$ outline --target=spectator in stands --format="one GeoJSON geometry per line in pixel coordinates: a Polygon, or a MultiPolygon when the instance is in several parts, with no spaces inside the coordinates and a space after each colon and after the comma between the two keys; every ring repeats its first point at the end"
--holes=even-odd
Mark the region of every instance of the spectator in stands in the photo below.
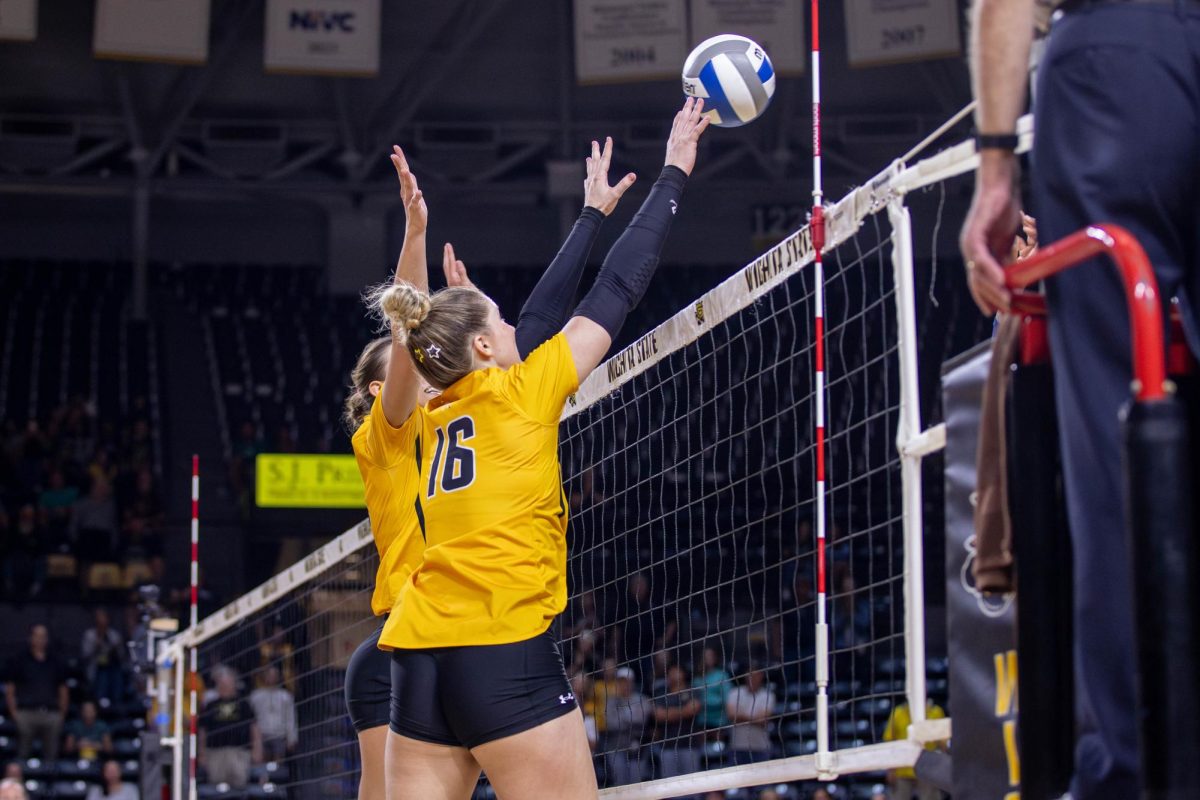
{"type": "Polygon", "coordinates": [[[3,779],[12,779],[24,782],[24,776],[21,762],[17,761],[11,761],[6,764],[3,776],[3,779]]]}
{"type": "Polygon", "coordinates": [[[833,792],[837,790],[834,787],[833,789],[822,786],[814,790],[812,796],[811,795],[812,800],[833,800],[833,792]]]}
{"type": "Polygon", "coordinates": [[[253,422],[247,421],[242,424],[237,439],[233,445],[233,453],[229,465],[230,483],[239,506],[245,515],[249,512],[254,485],[254,472],[257,455],[265,451],[265,446],[253,422]]]}
{"type": "Polygon", "coordinates": [[[614,786],[637,782],[643,779],[643,767],[641,751],[642,737],[655,712],[653,706],[645,696],[635,689],[636,676],[633,670],[627,667],[621,667],[616,672],[615,691],[607,697],[605,717],[606,724],[602,746],[605,752],[605,763],[608,786],[614,786]]]}
{"type": "Polygon", "coordinates": [[[772,746],[767,723],[774,712],[775,698],[766,682],[765,674],[760,666],[752,665],[744,680],[729,693],[726,702],[726,710],[730,721],[734,723],[729,735],[729,748],[733,762],[737,764],[755,763],[771,759],[772,746]]]}
{"type": "Polygon", "coordinates": [[[593,689],[593,682],[587,674],[577,670],[573,670],[568,673],[572,691],[584,717],[584,725],[590,748],[594,752],[598,744],[599,733],[595,714],[596,700],[593,689]]]}
{"type": "Polygon", "coordinates": [[[258,685],[262,686],[262,679],[265,674],[265,669],[271,666],[277,666],[281,673],[284,687],[294,695],[296,690],[295,679],[295,665],[294,646],[287,640],[286,631],[282,622],[277,619],[272,624],[269,635],[262,638],[259,647],[259,660],[258,685]]]}
{"type": "Polygon", "coordinates": [[[98,718],[96,704],[90,701],[85,701],[80,708],[80,718],[69,722],[66,727],[66,739],[64,750],[67,755],[93,761],[102,755],[110,755],[114,749],[109,726],[98,718]]]}
{"type": "Polygon", "coordinates": [[[105,797],[111,800],[139,800],[138,788],[133,785],[122,781],[120,766],[115,760],[108,760],[103,764],[100,783],[90,788],[85,800],[100,800],[105,797]]]}
{"type": "Polygon", "coordinates": [[[831,629],[832,647],[848,656],[851,651],[860,652],[870,644],[872,624],[870,600],[866,593],[857,591],[853,574],[848,564],[840,563],[834,565],[833,571],[834,595],[832,600],[831,629]]]}
{"type": "Polygon", "coordinates": [[[592,689],[595,716],[598,733],[603,734],[606,729],[606,714],[608,703],[608,698],[617,694],[617,674],[618,666],[616,660],[612,658],[606,658],[603,663],[603,668],[599,680],[594,682],[592,689]]]}
{"type": "Polygon", "coordinates": [[[109,611],[98,607],[94,613],[94,625],[84,632],[80,648],[88,679],[95,697],[102,701],[118,702],[124,697],[126,685],[125,680],[125,660],[126,645],[124,637],[110,625],[109,611]]]}
{"type": "Polygon", "coordinates": [[[146,558],[161,553],[161,543],[158,535],[164,520],[162,506],[152,471],[147,467],[142,467],[137,472],[122,504],[122,530],[124,538],[126,558],[146,558]]]}
{"type": "Polygon", "coordinates": [[[671,777],[699,771],[702,741],[696,732],[696,717],[702,706],[697,691],[691,689],[687,672],[676,663],[667,667],[665,693],[655,700],[656,741],[660,743],[658,747],[658,758],[662,778],[671,777]]]}
{"type": "MultiPolygon", "coordinates": [[[[888,772],[888,781],[892,790],[892,800],[941,800],[943,794],[938,788],[917,779],[914,771],[911,767],[892,770],[888,772]]],[[[902,702],[893,707],[883,733],[883,741],[905,741],[908,737],[908,729],[912,722],[910,707],[907,702],[902,702]]],[[[926,700],[926,719],[944,719],[946,715],[944,710],[930,699],[926,700]]],[[[939,750],[938,743],[927,743],[924,747],[928,750],[939,750]]]]}
{"type": "Polygon", "coordinates": [[[781,796],[778,790],[774,788],[764,788],[757,795],[756,800],[781,800],[781,796]]]}
{"type": "Polygon", "coordinates": [[[697,724],[710,731],[709,738],[716,738],[716,730],[728,724],[726,708],[726,697],[730,676],[724,668],[719,653],[714,646],[706,646],[703,652],[702,661],[693,680],[693,688],[701,690],[702,707],[697,718],[697,724]]]}
{"type": "Polygon", "coordinates": [[[298,740],[297,722],[294,697],[281,683],[280,670],[273,666],[265,669],[260,686],[250,694],[249,701],[254,713],[262,741],[263,757],[266,761],[281,761],[294,750],[298,740]]]}
{"type": "Polygon", "coordinates": [[[59,757],[59,737],[62,732],[62,718],[66,717],[67,699],[66,671],[50,651],[50,635],[45,625],[34,625],[29,631],[29,648],[13,659],[8,670],[8,679],[5,685],[8,714],[17,725],[19,740],[17,759],[29,758],[35,739],[42,742],[42,756],[49,761],[59,757]]]}
{"type": "Polygon", "coordinates": [[[0,800],[28,800],[28,796],[25,789],[24,785],[21,781],[10,778],[6,778],[0,781],[0,800]]]}
{"type": "Polygon", "coordinates": [[[199,726],[200,730],[198,756],[206,771],[209,782],[229,784],[233,788],[243,788],[248,782],[251,765],[262,763],[262,744],[259,730],[250,704],[238,694],[236,673],[228,667],[220,666],[213,669],[216,695],[200,715],[199,726]]]}
{"type": "Polygon", "coordinates": [[[881,784],[877,784],[872,787],[872,792],[870,800],[889,800],[886,787],[881,784]]]}
{"type": "Polygon", "coordinates": [[[107,481],[110,485],[118,479],[118,467],[112,460],[111,451],[106,447],[100,447],[95,450],[87,469],[89,483],[99,480],[107,481]]]}
{"type": "Polygon", "coordinates": [[[58,758],[59,741],[69,700],[64,668],[49,650],[49,634],[45,625],[37,624],[31,627],[28,649],[14,658],[9,666],[6,685],[6,699],[9,715],[16,723],[19,735],[18,759],[29,758],[34,740],[40,740],[42,757],[49,762],[58,758]]]}
{"type": "Polygon", "coordinates": [[[46,540],[45,531],[39,523],[36,509],[32,503],[25,503],[18,508],[12,535],[6,538],[3,565],[4,588],[6,595],[15,600],[30,599],[40,593],[45,576],[45,554],[46,540]]]}
{"type": "Polygon", "coordinates": [[[75,503],[70,528],[71,538],[81,561],[90,563],[109,562],[115,558],[118,550],[118,530],[116,505],[108,478],[94,475],[88,494],[75,503]]]}
{"type": "Polygon", "coordinates": [[[66,541],[70,524],[72,508],[79,496],[78,488],[67,484],[63,468],[55,467],[50,471],[45,487],[38,496],[38,510],[53,547],[66,541]]]}
{"type": "Polygon", "coordinates": [[[653,667],[650,656],[657,650],[672,646],[678,628],[677,615],[660,602],[656,604],[652,597],[650,579],[645,573],[639,572],[629,577],[625,591],[615,605],[615,614],[612,620],[613,630],[611,644],[616,650],[612,653],[620,663],[633,665],[638,670],[642,683],[640,689],[644,692],[649,690],[652,682],[653,667]]]}

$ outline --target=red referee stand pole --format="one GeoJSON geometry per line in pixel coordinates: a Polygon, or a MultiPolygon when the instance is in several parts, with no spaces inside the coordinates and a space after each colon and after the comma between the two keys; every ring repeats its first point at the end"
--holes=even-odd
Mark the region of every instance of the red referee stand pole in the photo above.
{"type": "Polygon", "coordinates": [[[1123,278],[1131,323],[1133,355],[1133,398],[1122,414],[1127,526],[1133,575],[1138,674],[1138,715],[1144,800],[1195,800],[1200,797],[1200,617],[1196,610],[1200,594],[1200,571],[1192,496],[1196,491],[1186,409],[1167,378],[1162,307],[1151,265],[1142,247],[1128,231],[1113,224],[1091,226],[1043,248],[1035,256],[1006,268],[1007,286],[1018,290],[1101,253],[1111,256],[1123,278]]]}

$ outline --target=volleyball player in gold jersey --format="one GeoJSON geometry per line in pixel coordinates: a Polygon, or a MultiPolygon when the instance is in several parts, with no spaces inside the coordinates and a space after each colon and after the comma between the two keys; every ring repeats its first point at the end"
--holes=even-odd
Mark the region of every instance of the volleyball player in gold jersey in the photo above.
{"type": "MultiPolygon", "coordinates": [[[[366,501],[380,561],[371,604],[374,615],[385,617],[394,605],[399,586],[420,562],[424,547],[416,507],[420,429],[407,409],[437,394],[414,372],[410,356],[388,336],[368,343],[351,374],[351,392],[346,402],[345,419],[365,486],[366,501]]],[[[518,321],[515,343],[523,356],[557,332],[568,316],[586,260],[604,217],[611,213],[634,178],[629,174],[613,188],[598,177],[602,159],[598,142],[592,142],[596,157],[588,159],[583,212],[559,251],[531,293],[518,321]]],[[[384,752],[392,686],[390,656],[377,648],[382,625],[357,648],[347,668],[345,691],[347,706],[360,743],[361,765],[359,800],[382,800],[385,796],[384,752]]],[[[427,285],[426,234],[428,210],[402,150],[395,146],[392,160],[399,178],[406,217],[405,239],[394,278],[424,289],[427,285]]],[[[472,286],[462,262],[456,259],[451,245],[444,245],[443,269],[449,286],[472,286]]],[[[611,140],[602,151],[604,164],[611,155],[611,140]]]]}
{"type": "MultiPolygon", "coordinates": [[[[426,544],[422,564],[407,578],[379,641],[393,651],[393,697],[386,759],[389,800],[469,797],[481,766],[502,800],[595,797],[597,789],[582,718],[567,680],[550,624],[565,606],[567,502],[561,487],[557,430],[564,402],[601,361],[628,313],[643,296],[695,159],[698,139],[708,125],[700,101],[689,99],[674,120],[663,171],[642,207],[608,255],[596,281],[561,332],[520,361],[514,333],[491,300],[473,288],[448,288],[430,296],[409,283],[396,283],[377,300],[425,381],[443,393],[413,415],[421,429],[420,485],[415,500],[426,544]]],[[[608,158],[595,152],[606,170],[608,158]]]]}

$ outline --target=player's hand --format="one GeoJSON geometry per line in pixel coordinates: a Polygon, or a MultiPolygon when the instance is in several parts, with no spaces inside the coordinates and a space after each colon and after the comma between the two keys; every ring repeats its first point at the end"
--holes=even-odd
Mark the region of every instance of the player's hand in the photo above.
{"type": "Polygon", "coordinates": [[[586,177],[584,185],[585,206],[595,208],[606,216],[610,215],[627,189],[636,181],[636,175],[632,172],[627,174],[614,186],[608,186],[608,171],[611,161],[613,146],[612,137],[606,137],[603,151],[596,140],[591,142],[591,154],[586,160],[586,177]]]}
{"type": "Polygon", "coordinates": [[[1014,239],[1012,251],[1010,255],[1010,262],[1023,261],[1036,253],[1038,248],[1038,241],[1036,219],[1021,210],[1021,231],[1023,235],[1019,235],[1014,239]]]}
{"type": "Polygon", "coordinates": [[[960,236],[960,247],[965,263],[968,285],[975,303],[985,315],[992,315],[999,311],[1008,311],[1012,296],[1005,283],[1002,261],[1010,257],[1014,237],[1021,221],[1018,193],[1019,167],[1015,154],[989,150],[982,154],[973,200],[960,236]]]}
{"type": "Polygon", "coordinates": [[[665,164],[677,167],[689,175],[694,167],[699,139],[711,122],[711,118],[703,116],[704,99],[689,97],[675,117],[667,144],[665,164]]]}
{"type": "Polygon", "coordinates": [[[406,235],[416,235],[426,233],[428,218],[427,207],[415,176],[410,169],[402,149],[395,144],[390,159],[395,167],[400,185],[401,199],[405,209],[406,219],[406,235]]]}
{"type": "Polygon", "coordinates": [[[469,278],[464,263],[456,258],[455,252],[451,243],[445,243],[443,253],[443,271],[448,287],[457,287],[476,288],[469,278]]]}

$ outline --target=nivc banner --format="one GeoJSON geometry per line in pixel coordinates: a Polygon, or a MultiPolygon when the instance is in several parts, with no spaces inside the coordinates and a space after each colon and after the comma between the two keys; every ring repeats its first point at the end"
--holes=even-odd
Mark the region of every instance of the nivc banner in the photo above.
{"type": "Polygon", "coordinates": [[[381,31],[381,0],[330,0],[302,2],[294,0],[267,0],[265,11],[265,29],[264,60],[266,71],[280,72],[368,76],[377,75],[379,68],[381,31]]]}
{"type": "Polygon", "coordinates": [[[680,78],[683,64],[688,52],[687,19],[685,0],[574,0],[576,75],[580,83],[595,83],[680,78]]]}
{"type": "Polygon", "coordinates": [[[364,485],[354,455],[300,454],[259,454],[256,460],[256,506],[263,508],[365,508],[364,485]]]}
{"type": "Polygon", "coordinates": [[[37,38],[37,0],[0,0],[0,40],[23,41],[31,41],[37,38]]]}
{"type": "Polygon", "coordinates": [[[866,66],[901,61],[929,59],[959,55],[961,46],[957,0],[845,0],[844,5],[847,31],[849,63],[853,66],[866,66]]]}
{"type": "Polygon", "coordinates": [[[748,37],[763,47],[769,56],[776,71],[785,74],[799,74],[804,72],[810,53],[809,42],[805,34],[805,14],[806,0],[691,0],[691,37],[693,46],[712,36],[729,33],[748,37]]]}
{"type": "Polygon", "coordinates": [[[1018,800],[1020,776],[1017,754],[1017,666],[1015,614],[1011,599],[984,595],[974,587],[971,564],[975,551],[974,510],[972,499],[976,484],[976,453],[980,422],[980,402],[990,362],[990,341],[947,363],[943,369],[942,390],[946,430],[944,460],[947,605],[949,627],[950,695],[953,699],[953,797],[957,800],[1018,800]]]}
{"type": "Polygon", "coordinates": [[[93,48],[96,56],[105,58],[162,61],[199,64],[207,61],[210,14],[210,0],[97,0],[93,48]]]}

